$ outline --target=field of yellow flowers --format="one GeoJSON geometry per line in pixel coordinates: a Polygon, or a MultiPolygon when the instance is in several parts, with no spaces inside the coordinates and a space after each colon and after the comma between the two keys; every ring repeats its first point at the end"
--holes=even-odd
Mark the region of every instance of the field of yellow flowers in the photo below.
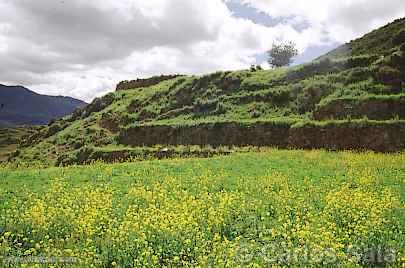
{"type": "Polygon", "coordinates": [[[405,154],[390,154],[313,151],[293,151],[266,149],[261,152],[236,153],[230,156],[207,159],[188,159],[158,160],[110,165],[98,163],[89,166],[40,169],[0,167],[0,267],[233,267],[334,266],[356,267],[382,265],[404,268],[404,208],[405,154]]]}

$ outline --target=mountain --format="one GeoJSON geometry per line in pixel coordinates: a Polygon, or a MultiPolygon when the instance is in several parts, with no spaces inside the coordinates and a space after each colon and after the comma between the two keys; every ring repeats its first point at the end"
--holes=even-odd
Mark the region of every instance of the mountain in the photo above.
{"type": "Polygon", "coordinates": [[[323,148],[333,150],[351,149],[390,152],[405,149],[405,19],[400,19],[359,39],[353,41],[307,64],[293,67],[268,70],[244,70],[231,72],[227,71],[201,76],[183,76],[179,75],[163,76],[121,82],[115,91],[74,112],[71,116],[56,121],[27,138],[11,160],[18,161],[38,161],[60,165],[83,163],[98,159],[113,161],[142,155],[141,150],[153,149],[170,146],[184,145],[181,150],[190,150],[190,145],[207,146],[271,146],[283,148],[323,148]]]}
{"type": "Polygon", "coordinates": [[[40,95],[22,86],[10,86],[0,85],[0,126],[31,125],[41,125],[48,124],[53,119],[60,118],[73,112],[77,108],[83,107],[86,103],[82,101],[69,97],[40,95]]]}

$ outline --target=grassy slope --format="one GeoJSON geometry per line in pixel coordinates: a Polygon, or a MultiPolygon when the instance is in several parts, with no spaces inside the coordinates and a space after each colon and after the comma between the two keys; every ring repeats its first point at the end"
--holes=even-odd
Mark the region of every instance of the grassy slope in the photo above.
{"type": "Polygon", "coordinates": [[[112,98],[112,103],[100,110],[70,119],[61,120],[53,124],[61,129],[52,135],[43,135],[50,129],[44,129],[37,142],[30,143],[27,148],[22,148],[19,160],[28,161],[36,160],[53,163],[59,155],[70,154],[85,146],[99,147],[118,145],[116,139],[119,129],[135,125],[150,125],[169,124],[184,125],[202,122],[234,121],[245,122],[258,120],[263,121],[281,121],[296,122],[311,120],[317,107],[336,99],[350,98],[359,100],[378,97],[383,98],[388,95],[393,98],[402,91],[387,85],[378,79],[377,73],[380,67],[389,63],[391,54],[400,49],[389,41],[381,45],[380,36],[388,40],[394,38],[403,27],[405,20],[403,19],[371,33],[360,39],[354,41],[347,46],[351,47],[349,55],[346,49],[342,48],[335,51],[317,61],[296,67],[273,70],[254,71],[220,72],[200,77],[192,76],[180,77],[149,87],[111,93],[103,99],[112,98]],[[114,125],[116,129],[111,131],[102,124],[103,120],[114,125]],[[382,54],[388,56],[381,59],[382,54]]]}
{"type": "Polygon", "coordinates": [[[39,129],[39,127],[21,127],[17,128],[0,128],[0,162],[7,160],[9,154],[13,152],[17,149],[20,142],[23,137],[31,135],[39,129]]]}
{"type": "Polygon", "coordinates": [[[326,56],[333,57],[338,57],[354,55],[372,54],[389,55],[395,50],[396,46],[393,42],[393,37],[399,34],[399,32],[405,29],[405,19],[404,18],[396,20],[392,23],[380,28],[373,31],[367,34],[362,37],[352,41],[350,43],[343,46],[326,54],[326,56]]]}
{"type": "MultiPolygon", "coordinates": [[[[268,251],[273,244],[279,246],[285,243],[288,250],[298,250],[302,249],[319,250],[333,249],[339,256],[337,260],[340,264],[350,263],[344,251],[348,246],[363,246],[358,254],[366,254],[366,248],[375,248],[379,246],[397,251],[403,247],[404,214],[400,212],[405,200],[402,182],[405,175],[404,154],[361,154],[342,152],[269,150],[258,153],[246,153],[210,159],[201,159],[150,161],[109,165],[99,164],[77,167],[41,169],[0,169],[0,226],[6,241],[21,240],[27,243],[4,243],[0,250],[0,256],[18,256],[30,248],[35,256],[74,256],[82,262],[76,266],[82,267],[99,262],[98,266],[111,267],[113,262],[123,266],[181,266],[197,262],[204,267],[209,266],[204,256],[208,256],[212,266],[221,266],[221,261],[227,261],[230,268],[238,265],[244,259],[234,258],[240,246],[248,246],[258,257],[248,261],[262,265],[268,265],[260,253],[264,245],[268,251]]],[[[267,256],[273,256],[277,252],[266,251],[267,256]]]]}

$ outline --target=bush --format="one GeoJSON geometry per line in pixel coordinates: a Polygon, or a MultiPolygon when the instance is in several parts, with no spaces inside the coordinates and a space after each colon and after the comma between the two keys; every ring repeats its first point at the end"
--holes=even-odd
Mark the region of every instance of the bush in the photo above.
{"type": "Polygon", "coordinates": [[[364,68],[356,67],[358,68],[351,69],[348,73],[346,77],[346,84],[349,84],[359,82],[365,80],[373,76],[372,75],[371,70],[368,68],[364,68]]]}
{"type": "Polygon", "coordinates": [[[226,113],[226,109],[227,111],[225,104],[222,102],[218,102],[215,110],[213,114],[218,115],[226,113]]]}
{"type": "Polygon", "coordinates": [[[104,109],[113,103],[115,99],[115,95],[114,93],[110,93],[100,98],[96,98],[94,101],[84,108],[84,116],[87,117],[93,113],[99,112],[100,111],[104,109]]]}
{"type": "Polygon", "coordinates": [[[385,85],[389,86],[390,89],[390,93],[392,93],[396,94],[401,92],[402,90],[402,86],[401,75],[400,71],[389,66],[384,66],[379,69],[379,70],[377,74],[377,79],[383,83],[385,85]]]}
{"type": "Polygon", "coordinates": [[[99,124],[102,127],[109,130],[114,133],[117,132],[118,132],[120,126],[121,120],[120,116],[117,114],[109,112],[105,113],[103,113],[100,121],[99,124]]]}
{"type": "Polygon", "coordinates": [[[262,69],[263,68],[259,65],[252,64],[250,67],[250,71],[252,72],[261,71],[262,69]]]}
{"type": "Polygon", "coordinates": [[[395,46],[400,45],[405,43],[405,30],[400,31],[396,36],[395,35],[392,41],[395,46]]]}
{"type": "Polygon", "coordinates": [[[374,56],[364,55],[363,56],[359,56],[351,57],[347,60],[347,63],[350,68],[359,67],[365,67],[369,66],[378,59],[378,56],[372,55],[374,56]]]}
{"type": "Polygon", "coordinates": [[[289,91],[285,89],[279,89],[271,92],[271,100],[275,103],[281,104],[282,103],[288,102],[290,99],[290,91],[289,91]]]}
{"type": "Polygon", "coordinates": [[[258,118],[263,114],[258,110],[254,110],[252,111],[251,112],[251,117],[254,118],[258,118]]]}
{"type": "Polygon", "coordinates": [[[205,114],[212,113],[210,112],[217,110],[218,100],[207,100],[197,99],[197,100],[194,104],[194,112],[197,113],[201,113],[205,114]]]}
{"type": "Polygon", "coordinates": [[[390,65],[396,68],[403,70],[405,70],[405,53],[401,52],[395,52],[397,53],[393,53],[390,58],[390,65]]]}
{"type": "Polygon", "coordinates": [[[311,77],[311,76],[320,75],[331,73],[335,73],[347,68],[346,61],[333,61],[329,58],[324,58],[319,61],[315,61],[311,63],[306,64],[299,67],[294,70],[288,72],[286,76],[286,80],[289,81],[295,80],[299,80],[311,77]]]}
{"type": "Polygon", "coordinates": [[[405,52],[405,43],[403,43],[400,47],[400,51],[405,52]]]}
{"type": "Polygon", "coordinates": [[[75,159],[77,159],[77,162],[80,163],[85,163],[89,160],[91,155],[95,152],[94,148],[89,147],[85,146],[84,145],[76,154],[75,159]]]}
{"type": "Polygon", "coordinates": [[[160,111],[158,111],[154,108],[156,107],[147,106],[143,108],[139,114],[138,120],[143,121],[143,120],[152,119],[156,117],[160,114],[160,111]]]}
{"type": "Polygon", "coordinates": [[[319,80],[309,80],[305,86],[302,92],[299,94],[297,99],[298,103],[298,111],[302,114],[309,111],[313,110],[318,103],[325,97],[331,94],[335,89],[333,86],[326,81],[322,80],[318,81],[319,80]]]}
{"type": "Polygon", "coordinates": [[[401,76],[400,71],[389,66],[382,66],[384,67],[380,67],[377,73],[377,79],[381,82],[385,84],[391,84],[393,80],[394,81],[398,79],[400,79],[401,76]]]}

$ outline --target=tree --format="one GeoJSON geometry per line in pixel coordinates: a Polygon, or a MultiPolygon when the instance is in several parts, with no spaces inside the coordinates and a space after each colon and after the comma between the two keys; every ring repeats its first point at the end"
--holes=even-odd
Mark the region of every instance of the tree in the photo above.
{"type": "Polygon", "coordinates": [[[298,55],[298,51],[296,47],[295,43],[291,42],[279,44],[273,44],[271,49],[267,52],[269,57],[268,61],[271,66],[276,67],[280,67],[287,66],[291,64],[294,57],[298,55]]]}
{"type": "Polygon", "coordinates": [[[250,71],[252,72],[261,71],[262,69],[263,68],[259,65],[252,64],[250,67],[250,71]]]}

